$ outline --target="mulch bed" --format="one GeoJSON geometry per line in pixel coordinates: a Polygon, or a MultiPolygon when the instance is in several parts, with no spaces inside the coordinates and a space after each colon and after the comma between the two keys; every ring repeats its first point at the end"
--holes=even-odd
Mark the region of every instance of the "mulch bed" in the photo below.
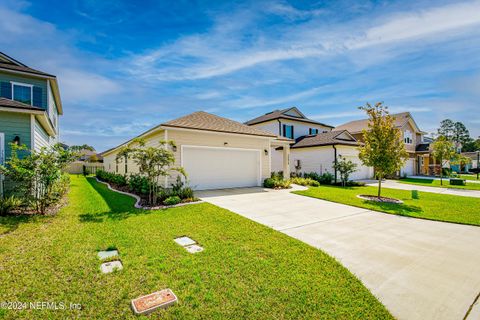
{"type": "Polygon", "coordinates": [[[384,203],[403,204],[403,201],[397,199],[386,197],[381,197],[370,195],[357,195],[357,197],[365,200],[370,201],[384,203]]]}

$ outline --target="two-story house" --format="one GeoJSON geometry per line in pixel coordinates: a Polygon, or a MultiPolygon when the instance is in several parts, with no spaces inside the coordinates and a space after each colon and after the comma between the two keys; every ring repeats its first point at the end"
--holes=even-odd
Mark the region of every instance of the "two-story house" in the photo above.
{"type": "Polygon", "coordinates": [[[0,164],[11,155],[10,143],[24,144],[31,150],[38,150],[43,147],[48,147],[58,142],[59,130],[59,115],[62,115],[62,107],[57,80],[55,76],[33,69],[18,61],[0,52],[0,164]]]}
{"type": "MultiPolygon", "coordinates": [[[[332,131],[333,126],[321,123],[307,118],[296,106],[281,110],[276,110],[246,122],[246,124],[274,134],[295,140],[290,147],[290,172],[305,173],[315,172],[321,174],[328,172],[336,176],[338,176],[333,167],[334,163],[341,157],[351,160],[357,164],[357,171],[351,175],[351,179],[367,179],[371,178],[373,174],[373,170],[369,167],[363,166],[358,156],[359,150],[358,151],[359,143],[347,130],[332,131]]],[[[282,171],[282,147],[278,147],[271,150],[271,171],[282,171]]]]}
{"type": "MultiPolygon", "coordinates": [[[[429,141],[424,138],[425,133],[418,126],[409,112],[404,112],[392,115],[395,119],[395,126],[401,131],[403,140],[405,144],[405,148],[410,156],[399,173],[400,176],[411,175],[429,175],[436,164],[430,162],[429,141]]],[[[355,137],[355,139],[361,142],[363,141],[363,130],[368,128],[368,119],[362,119],[348,122],[337,127],[333,130],[346,130],[355,137]]]]}

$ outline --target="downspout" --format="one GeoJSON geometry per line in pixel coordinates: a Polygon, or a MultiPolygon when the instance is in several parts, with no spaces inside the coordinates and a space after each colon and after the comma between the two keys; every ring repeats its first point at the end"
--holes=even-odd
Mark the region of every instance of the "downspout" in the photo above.
{"type": "Polygon", "coordinates": [[[334,165],[335,163],[334,175],[335,183],[337,183],[337,172],[336,168],[337,162],[337,150],[335,145],[333,144],[332,146],[334,150],[334,165]]]}
{"type": "Polygon", "coordinates": [[[278,121],[279,125],[279,136],[283,136],[282,133],[282,124],[280,120],[281,119],[275,119],[278,121]]]}

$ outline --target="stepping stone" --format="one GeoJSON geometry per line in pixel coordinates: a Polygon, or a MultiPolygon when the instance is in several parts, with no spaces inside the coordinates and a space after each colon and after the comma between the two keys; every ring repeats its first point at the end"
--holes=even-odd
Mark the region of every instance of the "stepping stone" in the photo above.
{"type": "Polygon", "coordinates": [[[176,238],[174,241],[178,244],[185,247],[191,245],[196,244],[196,241],[188,237],[184,236],[185,237],[176,238]]]}
{"type": "Polygon", "coordinates": [[[117,261],[105,262],[107,263],[102,263],[100,267],[102,273],[110,273],[116,270],[122,270],[123,268],[121,261],[115,260],[117,261]]]}
{"type": "Polygon", "coordinates": [[[99,251],[98,253],[98,257],[102,260],[108,259],[109,258],[114,257],[119,255],[118,250],[110,250],[106,251],[99,251]]]}
{"type": "Polygon", "coordinates": [[[204,248],[196,244],[188,246],[185,246],[185,248],[188,252],[193,254],[196,253],[201,252],[205,249],[204,248]]]}
{"type": "Polygon", "coordinates": [[[177,298],[173,292],[169,289],[163,289],[165,290],[158,291],[132,300],[131,305],[133,310],[136,315],[142,315],[150,313],[155,310],[159,308],[166,308],[176,303],[177,302],[177,298]]]}

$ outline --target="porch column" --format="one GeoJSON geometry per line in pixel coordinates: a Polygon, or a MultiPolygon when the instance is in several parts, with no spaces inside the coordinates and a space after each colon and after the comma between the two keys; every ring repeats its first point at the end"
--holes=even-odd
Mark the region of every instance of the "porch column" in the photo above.
{"type": "Polygon", "coordinates": [[[290,147],[287,143],[286,145],[284,145],[282,154],[283,156],[283,174],[284,178],[288,179],[290,176],[290,147]]]}

